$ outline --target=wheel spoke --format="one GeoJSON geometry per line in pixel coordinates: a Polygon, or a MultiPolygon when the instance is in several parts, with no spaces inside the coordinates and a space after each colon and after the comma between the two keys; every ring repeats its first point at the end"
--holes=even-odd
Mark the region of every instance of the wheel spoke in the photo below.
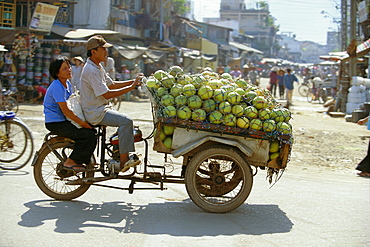
{"type": "Polygon", "coordinates": [[[61,157],[67,158],[71,154],[73,146],[67,140],[66,142],[60,143],[51,144],[53,151],[47,148],[42,151],[39,156],[35,164],[34,169],[34,176],[37,184],[40,189],[47,195],[56,199],[68,200],[76,198],[84,193],[91,186],[86,184],[76,185],[66,185],[67,182],[76,180],[81,178],[79,176],[86,177],[94,177],[94,171],[88,166],[89,171],[82,173],[77,173],[77,174],[72,171],[67,171],[62,168],[63,161],[60,161],[56,154],[53,152],[57,152],[61,157]]]}

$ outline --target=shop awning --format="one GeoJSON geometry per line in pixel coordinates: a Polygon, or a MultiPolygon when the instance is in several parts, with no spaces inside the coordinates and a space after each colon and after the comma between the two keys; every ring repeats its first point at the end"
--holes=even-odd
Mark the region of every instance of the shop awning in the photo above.
{"type": "Polygon", "coordinates": [[[6,50],[4,45],[0,45],[0,52],[4,52],[8,51],[7,48],[6,50]]]}
{"type": "Polygon", "coordinates": [[[80,45],[86,45],[84,44],[88,41],[86,40],[77,40],[61,39],[63,40],[55,39],[39,39],[38,41],[41,43],[47,43],[54,44],[67,45],[71,46],[80,45]]]}
{"type": "Polygon", "coordinates": [[[259,50],[253,48],[239,43],[233,42],[229,42],[229,45],[233,46],[241,50],[242,50],[253,53],[262,54],[263,54],[263,52],[259,50]]]}
{"type": "Polygon", "coordinates": [[[0,30],[0,43],[7,44],[12,44],[14,42],[15,36],[17,32],[15,30],[1,29],[0,30]]]}
{"type": "Polygon", "coordinates": [[[219,49],[226,51],[231,51],[238,52],[238,48],[234,47],[234,46],[222,44],[222,45],[219,46],[219,49]]]}
{"type": "Polygon", "coordinates": [[[276,64],[281,63],[282,59],[270,58],[262,58],[261,63],[269,63],[276,64]]]}
{"type": "MultiPolygon", "coordinates": [[[[345,51],[341,52],[337,52],[329,53],[329,55],[324,56],[320,56],[319,58],[324,60],[339,61],[337,60],[346,61],[350,59],[350,58],[347,52],[345,51]]],[[[369,39],[357,46],[356,51],[356,56],[357,58],[365,56],[366,54],[370,52],[370,39],[369,39]]]]}
{"type": "Polygon", "coordinates": [[[153,50],[146,47],[127,45],[122,46],[120,45],[114,45],[114,49],[123,57],[126,59],[131,60],[138,58],[142,56],[146,55],[146,57],[156,62],[160,61],[162,58],[167,52],[165,51],[157,50],[153,50]]]}
{"type": "Polygon", "coordinates": [[[102,35],[118,34],[118,32],[110,30],[87,29],[76,29],[58,26],[54,25],[51,30],[52,32],[64,37],[67,38],[73,39],[84,38],[99,34],[102,35]]]}
{"type": "Polygon", "coordinates": [[[356,55],[357,57],[361,57],[365,55],[370,52],[370,39],[368,39],[368,40],[364,42],[357,46],[356,51],[356,55]]]}

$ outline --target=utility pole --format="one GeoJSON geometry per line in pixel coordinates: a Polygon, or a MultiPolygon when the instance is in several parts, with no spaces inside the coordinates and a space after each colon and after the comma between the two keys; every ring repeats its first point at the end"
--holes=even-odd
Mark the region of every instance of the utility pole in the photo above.
{"type": "Polygon", "coordinates": [[[347,38],[348,30],[348,23],[347,19],[348,7],[347,0],[341,0],[341,51],[346,51],[348,46],[347,38]]]}
{"type": "MultiPolygon", "coordinates": [[[[357,5],[356,0],[351,0],[350,13],[350,37],[351,41],[354,40],[356,41],[357,40],[356,33],[357,22],[356,21],[357,5]]],[[[350,78],[357,75],[357,58],[356,56],[352,56],[350,57],[349,68],[349,74],[350,78]]]]}

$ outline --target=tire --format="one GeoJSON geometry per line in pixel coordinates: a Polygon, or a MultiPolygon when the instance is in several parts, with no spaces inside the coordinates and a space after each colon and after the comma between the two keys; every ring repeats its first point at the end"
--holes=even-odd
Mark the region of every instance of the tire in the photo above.
{"type": "Polygon", "coordinates": [[[309,92],[307,96],[307,100],[310,104],[313,100],[313,96],[314,97],[312,93],[313,92],[309,92]]]}
{"type": "Polygon", "coordinates": [[[12,111],[16,113],[18,112],[19,107],[18,103],[16,99],[10,96],[6,96],[3,100],[5,101],[3,103],[5,111],[12,111]]]}
{"type": "Polygon", "coordinates": [[[81,178],[87,178],[94,177],[93,167],[90,165],[87,166],[88,172],[80,172],[76,174],[75,172],[62,169],[63,162],[71,154],[74,145],[68,141],[51,144],[53,151],[52,151],[47,147],[40,152],[34,165],[34,178],[38,187],[48,196],[58,200],[72,200],[84,194],[88,190],[90,186],[89,184],[75,185],[68,185],[65,183],[81,178]],[[53,152],[54,151],[58,152],[65,159],[62,161],[58,159],[58,157],[53,152]]]}
{"type": "Polygon", "coordinates": [[[307,97],[310,91],[310,89],[307,85],[303,84],[304,85],[300,85],[298,89],[299,94],[303,97],[307,97]]]}
{"type": "Polygon", "coordinates": [[[23,125],[23,123],[13,120],[6,120],[0,123],[0,168],[7,170],[15,170],[19,169],[23,167],[28,163],[31,158],[33,154],[34,145],[32,137],[27,127],[23,125]]]}
{"type": "Polygon", "coordinates": [[[321,89],[320,96],[320,98],[321,102],[319,102],[323,104],[327,101],[328,95],[326,89],[322,88],[324,89],[321,89]]]}
{"type": "Polygon", "coordinates": [[[216,213],[225,213],[233,210],[242,205],[249,195],[251,191],[253,183],[253,177],[250,165],[244,158],[244,154],[235,148],[223,145],[215,145],[209,147],[195,155],[190,161],[186,169],[185,182],[187,192],[192,201],[199,207],[207,212],[216,213]]]}

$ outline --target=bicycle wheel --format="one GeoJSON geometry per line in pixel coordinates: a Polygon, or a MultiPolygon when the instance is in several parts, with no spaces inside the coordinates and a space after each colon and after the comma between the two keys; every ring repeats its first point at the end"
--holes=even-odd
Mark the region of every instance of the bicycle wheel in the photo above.
{"type": "Polygon", "coordinates": [[[298,89],[299,94],[303,97],[304,97],[308,96],[310,89],[308,86],[303,84],[304,85],[300,85],[298,89]]]}
{"type": "Polygon", "coordinates": [[[0,168],[7,170],[16,170],[21,168],[25,166],[29,161],[33,153],[34,143],[30,132],[26,126],[23,123],[16,120],[6,120],[0,123],[0,168]]]}
{"type": "Polygon", "coordinates": [[[118,97],[110,99],[111,104],[112,104],[114,109],[118,111],[119,111],[121,104],[121,96],[118,97]]]}
{"type": "Polygon", "coordinates": [[[58,200],[72,200],[84,194],[89,189],[90,185],[86,184],[69,185],[66,183],[83,178],[94,177],[94,171],[91,164],[87,165],[87,172],[80,172],[68,171],[63,169],[63,164],[72,151],[73,147],[73,143],[66,141],[51,144],[52,151],[47,147],[46,147],[40,151],[34,164],[34,178],[38,187],[47,195],[58,200]]]}
{"type": "Polygon", "coordinates": [[[117,102],[115,108],[118,112],[119,110],[121,105],[122,97],[123,96],[120,96],[116,98],[117,100],[117,102]]]}
{"type": "Polygon", "coordinates": [[[320,98],[319,96],[320,103],[324,104],[327,100],[328,97],[326,89],[322,88],[320,91],[320,98]]]}
{"type": "Polygon", "coordinates": [[[17,113],[17,112],[19,108],[19,107],[18,103],[16,99],[10,96],[6,96],[3,103],[5,111],[12,111],[16,113],[17,113]]]}
{"type": "Polygon", "coordinates": [[[310,104],[313,100],[314,96],[311,91],[310,91],[307,96],[307,100],[310,104]]]}
{"type": "Polygon", "coordinates": [[[185,179],[185,183],[188,194],[194,203],[199,207],[206,211],[214,213],[224,213],[233,210],[243,204],[251,192],[253,181],[253,176],[249,164],[244,158],[245,155],[236,149],[228,146],[220,145],[215,145],[207,148],[196,154],[190,161],[186,170],[185,179]]]}

